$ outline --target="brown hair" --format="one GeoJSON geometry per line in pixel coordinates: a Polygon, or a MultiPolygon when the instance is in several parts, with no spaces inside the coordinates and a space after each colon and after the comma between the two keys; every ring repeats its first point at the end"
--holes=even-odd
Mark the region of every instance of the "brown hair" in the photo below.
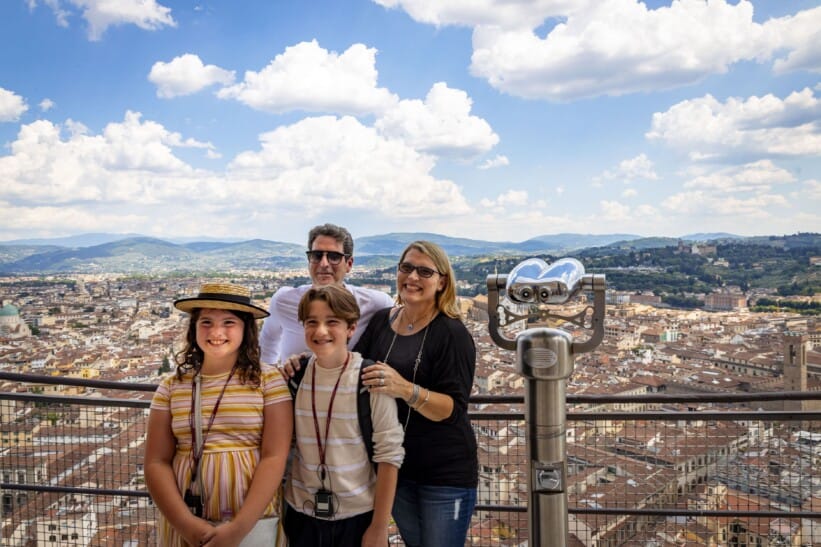
{"type": "MultiPolygon", "coordinates": [[[[260,386],[260,376],[261,372],[258,328],[257,323],[251,313],[235,310],[226,310],[240,319],[243,323],[243,337],[239,350],[235,367],[243,383],[249,382],[256,386],[260,386]]],[[[203,308],[194,308],[190,313],[186,336],[186,347],[174,355],[177,365],[176,374],[179,380],[189,371],[193,370],[196,375],[201,370],[204,354],[197,344],[196,339],[196,324],[203,308]]]]}
{"type": "Polygon", "coordinates": [[[355,324],[360,319],[360,310],[355,298],[347,289],[334,285],[328,285],[319,287],[312,287],[302,296],[298,308],[298,318],[300,322],[304,322],[308,315],[310,310],[310,304],[315,301],[322,301],[326,303],[335,316],[345,321],[349,325],[355,324]]]}
{"type": "MultiPolygon", "coordinates": [[[[455,287],[456,283],[455,274],[446,252],[438,245],[430,241],[418,240],[409,244],[402,253],[399,262],[403,262],[405,257],[410,250],[416,250],[432,260],[436,269],[445,280],[444,288],[436,293],[435,300],[436,308],[444,314],[452,318],[461,318],[461,311],[457,305],[455,287]]],[[[397,278],[397,302],[399,306],[403,304],[397,278]]]]}

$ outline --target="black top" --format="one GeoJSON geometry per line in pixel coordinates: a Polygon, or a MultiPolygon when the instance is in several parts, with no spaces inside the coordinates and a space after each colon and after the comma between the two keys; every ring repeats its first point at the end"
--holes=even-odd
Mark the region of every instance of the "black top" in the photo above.
{"type": "MultiPolygon", "coordinates": [[[[394,337],[389,321],[390,307],[375,313],[354,349],[365,358],[386,362],[406,379],[438,393],[449,395],[454,402],[452,415],[439,422],[432,421],[412,410],[405,434],[404,447],[406,452],[404,461],[398,475],[424,485],[475,488],[478,483],[478,460],[476,440],[467,412],[468,402],[474,379],[476,353],[473,338],[461,321],[441,314],[437,315],[425,329],[408,336],[397,335],[386,361],[386,355],[394,337]],[[414,381],[412,369],[424,337],[425,339],[421,360],[414,381]]],[[[405,425],[410,407],[401,398],[397,398],[399,422],[405,425]]],[[[422,399],[426,391],[421,390],[422,399]]]]}

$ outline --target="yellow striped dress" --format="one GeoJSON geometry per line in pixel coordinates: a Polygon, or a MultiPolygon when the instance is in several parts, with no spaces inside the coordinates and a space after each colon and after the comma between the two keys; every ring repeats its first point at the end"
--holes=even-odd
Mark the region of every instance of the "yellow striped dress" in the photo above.
{"type": "MultiPolygon", "coordinates": [[[[263,427],[263,407],[292,399],[282,377],[274,366],[262,365],[261,382],[259,387],[249,384],[243,384],[236,373],[227,385],[212,426],[207,435],[201,465],[204,511],[205,518],[214,521],[228,521],[241,508],[259,458],[263,427]]],[[[178,444],[172,466],[180,492],[185,492],[190,483],[192,462],[192,434],[189,422],[192,398],[193,374],[188,372],[180,381],[174,372],[164,378],[156,391],[151,404],[152,410],[169,411],[171,415],[172,430],[178,444]]],[[[202,375],[202,417],[204,434],[216,401],[228,377],[228,373],[219,375],[202,375]]],[[[185,541],[169,524],[164,517],[159,515],[158,544],[162,546],[186,546],[185,541]]],[[[276,499],[265,510],[265,516],[276,515],[276,499]]]]}

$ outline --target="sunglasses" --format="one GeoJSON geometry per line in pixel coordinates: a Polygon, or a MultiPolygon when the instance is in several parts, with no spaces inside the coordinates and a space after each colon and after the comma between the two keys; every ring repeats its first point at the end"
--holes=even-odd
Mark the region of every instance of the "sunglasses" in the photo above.
{"type": "Polygon", "coordinates": [[[321,262],[324,256],[326,257],[329,264],[334,265],[340,264],[344,257],[346,260],[351,255],[333,251],[310,250],[306,252],[309,262],[316,264],[321,262]]]}
{"type": "Polygon", "coordinates": [[[416,266],[408,262],[402,262],[398,264],[398,270],[405,274],[410,274],[415,270],[421,278],[431,278],[434,274],[445,275],[436,270],[423,266],[416,266]]]}

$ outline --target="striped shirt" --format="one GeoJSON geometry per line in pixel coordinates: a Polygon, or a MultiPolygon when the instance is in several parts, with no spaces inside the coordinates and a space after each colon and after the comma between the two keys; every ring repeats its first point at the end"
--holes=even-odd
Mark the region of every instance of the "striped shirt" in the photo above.
{"type": "MultiPolygon", "coordinates": [[[[320,460],[311,401],[313,368],[316,368],[316,412],[329,475],[325,481],[325,487],[334,493],[335,520],[352,517],[373,510],[376,474],[368,458],[357,416],[357,385],[362,359],[358,353],[352,353],[351,361],[340,380],[333,406],[328,438],[324,438],[330,398],[343,366],[330,369],[316,367],[313,357],[308,365],[295,400],[295,426],[297,451],[285,492],[286,501],[295,509],[309,516],[314,516],[314,494],[321,485],[318,472],[320,460]]],[[[372,392],[370,396],[374,446],[374,461],[400,467],[404,458],[403,431],[398,421],[395,398],[372,392]]]]}

